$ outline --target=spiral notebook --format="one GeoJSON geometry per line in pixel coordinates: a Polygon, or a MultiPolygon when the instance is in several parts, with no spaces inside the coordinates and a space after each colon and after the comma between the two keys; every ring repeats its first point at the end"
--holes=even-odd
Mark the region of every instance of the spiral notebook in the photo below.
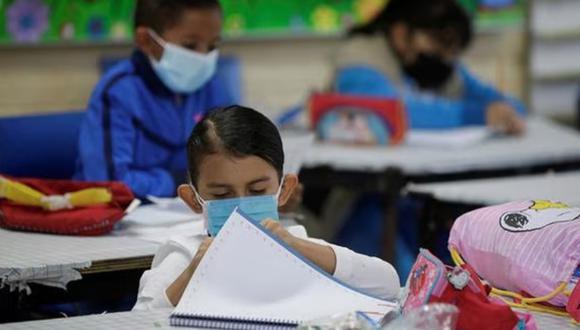
{"type": "Polygon", "coordinates": [[[292,328],[303,322],[327,316],[359,311],[377,319],[395,308],[394,303],[366,295],[338,281],[298,254],[284,243],[271,235],[240,212],[235,211],[216,237],[191,279],[179,303],[169,318],[171,325],[205,328],[236,329],[277,329],[292,328]]]}

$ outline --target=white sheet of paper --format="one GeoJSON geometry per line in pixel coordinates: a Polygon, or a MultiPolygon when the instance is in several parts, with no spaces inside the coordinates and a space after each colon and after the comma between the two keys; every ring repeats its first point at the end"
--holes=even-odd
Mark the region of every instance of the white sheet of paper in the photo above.
{"type": "Polygon", "coordinates": [[[482,143],[492,137],[495,133],[486,127],[464,127],[466,128],[461,128],[446,130],[410,130],[407,134],[405,143],[410,146],[423,147],[459,148],[466,147],[482,143]]]}
{"type": "Polygon", "coordinates": [[[202,221],[187,221],[168,226],[163,227],[153,226],[140,226],[132,224],[115,230],[112,234],[116,236],[136,238],[142,240],[155,243],[163,243],[173,236],[183,236],[184,234],[193,235],[205,235],[207,232],[202,221]]]}
{"type": "Polygon", "coordinates": [[[116,226],[111,235],[137,238],[158,243],[162,243],[172,236],[179,235],[184,233],[193,234],[201,234],[205,232],[203,224],[203,219],[202,215],[194,213],[182,200],[173,198],[169,199],[161,199],[155,198],[154,204],[145,205],[137,208],[132,212],[124,217],[116,226]]]}
{"type": "Polygon", "coordinates": [[[199,265],[174,312],[179,315],[218,317],[237,320],[285,320],[299,323],[320,317],[357,311],[363,311],[370,315],[383,315],[394,308],[395,304],[363,294],[340,283],[331,276],[313,266],[254,224],[235,211],[216,237],[199,265]]]}
{"type": "Polygon", "coordinates": [[[178,223],[200,219],[200,216],[195,214],[192,210],[178,210],[157,206],[159,205],[151,204],[139,207],[129,214],[124,217],[121,223],[130,222],[143,226],[169,226],[178,223]]]}
{"type": "Polygon", "coordinates": [[[187,213],[191,213],[191,209],[187,205],[181,198],[177,197],[168,198],[156,197],[150,195],[146,198],[159,208],[162,209],[175,212],[187,213]]]}

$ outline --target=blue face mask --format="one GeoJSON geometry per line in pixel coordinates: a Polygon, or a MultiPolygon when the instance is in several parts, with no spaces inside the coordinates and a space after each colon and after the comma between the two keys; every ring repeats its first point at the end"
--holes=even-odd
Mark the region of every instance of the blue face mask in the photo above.
{"type": "Polygon", "coordinates": [[[215,73],[219,54],[217,50],[213,50],[207,54],[199,53],[165,41],[153,31],[149,31],[152,38],[160,45],[164,48],[163,54],[160,60],[151,59],[152,66],[157,75],[169,89],[176,93],[191,93],[197,90],[210,80],[215,73]]]}
{"type": "Polygon", "coordinates": [[[203,214],[206,221],[207,228],[209,235],[215,237],[223,226],[228,218],[237,207],[254,221],[259,224],[262,221],[269,218],[275,220],[279,220],[278,207],[278,200],[281,190],[282,184],[275,195],[269,195],[245,197],[227,199],[211,200],[204,200],[192,186],[198,202],[203,206],[203,214]]]}

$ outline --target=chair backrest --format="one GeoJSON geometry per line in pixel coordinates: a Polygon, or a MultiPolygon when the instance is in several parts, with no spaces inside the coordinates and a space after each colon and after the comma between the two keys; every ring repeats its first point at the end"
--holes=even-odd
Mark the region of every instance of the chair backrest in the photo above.
{"type": "Polygon", "coordinates": [[[237,103],[242,104],[244,103],[243,84],[242,69],[242,65],[241,61],[237,58],[232,56],[221,56],[219,60],[216,74],[221,76],[222,80],[226,86],[227,90],[234,94],[232,96],[237,103]]]}
{"type": "Polygon", "coordinates": [[[78,152],[77,148],[79,129],[84,113],[80,111],[54,114],[0,118],[0,173],[13,176],[61,179],[69,179],[73,176],[78,152]]]}
{"type": "Polygon", "coordinates": [[[577,97],[576,102],[576,108],[577,112],[576,113],[577,129],[580,130],[580,85],[579,85],[577,97]]]}

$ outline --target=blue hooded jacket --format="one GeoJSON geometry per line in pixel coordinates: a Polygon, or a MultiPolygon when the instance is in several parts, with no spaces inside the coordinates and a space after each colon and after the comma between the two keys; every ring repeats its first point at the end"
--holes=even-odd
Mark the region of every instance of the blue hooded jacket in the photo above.
{"type": "Polygon", "coordinates": [[[75,179],[92,181],[119,180],[127,184],[137,196],[142,197],[149,195],[164,197],[176,195],[176,184],[182,183],[187,169],[186,144],[193,127],[210,109],[237,103],[233,92],[228,87],[226,77],[219,67],[214,77],[200,89],[190,94],[177,94],[168,89],[153,71],[149,60],[145,54],[136,50],[131,57],[110,69],[98,83],[90,99],[84,120],[80,128],[79,149],[79,157],[75,179]]]}
{"type": "Polygon", "coordinates": [[[486,109],[491,103],[500,101],[509,103],[521,116],[525,115],[525,108],[522,103],[511,97],[503,94],[491,86],[480,81],[474,76],[462,65],[458,64],[456,70],[463,84],[463,91],[459,98],[447,98],[434,93],[418,91],[411,79],[406,78],[404,86],[398,87],[386,76],[381,72],[370,66],[364,65],[354,65],[341,68],[337,73],[335,81],[334,90],[339,93],[365,96],[397,98],[402,99],[405,105],[410,128],[425,129],[441,129],[454,128],[469,125],[485,125],[486,109]]]}

